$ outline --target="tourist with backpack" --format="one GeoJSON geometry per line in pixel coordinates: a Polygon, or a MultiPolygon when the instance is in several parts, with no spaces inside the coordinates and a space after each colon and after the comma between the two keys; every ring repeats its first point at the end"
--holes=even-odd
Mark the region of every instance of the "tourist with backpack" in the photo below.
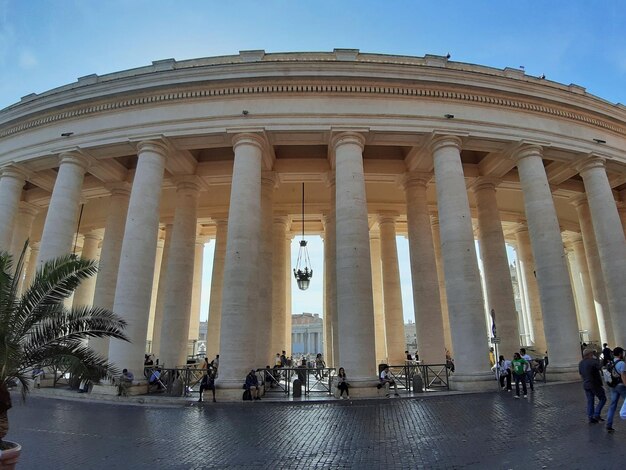
{"type": "Polygon", "coordinates": [[[605,377],[608,386],[611,394],[611,403],[608,409],[606,430],[610,433],[614,432],[613,426],[613,419],[620,399],[626,399],[626,369],[624,359],[624,349],[621,347],[617,347],[612,351],[614,360],[607,364],[606,369],[608,373],[605,377]]]}
{"type": "Polygon", "coordinates": [[[520,399],[520,381],[523,389],[523,397],[527,399],[526,373],[529,366],[528,362],[522,358],[520,354],[516,352],[513,357],[513,359],[511,362],[511,366],[515,383],[516,389],[516,394],[513,398],[520,399]]]}

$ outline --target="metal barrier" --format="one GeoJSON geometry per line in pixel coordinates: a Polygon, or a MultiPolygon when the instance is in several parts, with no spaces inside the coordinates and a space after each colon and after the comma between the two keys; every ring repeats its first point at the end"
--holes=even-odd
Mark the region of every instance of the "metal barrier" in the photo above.
{"type": "Polygon", "coordinates": [[[389,365],[389,369],[392,375],[395,379],[397,388],[408,392],[413,391],[413,379],[416,374],[420,374],[424,384],[424,391],[443,390],[449,390],[449,370],[446,364],[423,364],[408,362],[403,365],[389,365]]]}
{"type": "Polygon", "coordinates": [[[332,380],[336,372],[336,368],[324,368],[293,367],[289,368],[257,369],[256,372],[262,374],[263,383],[265,384],[265,393],[281,393],[287,395],[291,394],[292,383],[297,377],[301,381],[304,395],[308,395],[312,393],[320,393],[332,395],[332,380]]]}
{"type": "Polygon", "coordinates": [[[187,397],[198,391],[193,389],[200,385],[199,384],[203,376],[207,371],[207,369],[203,369],[187,367],[171,368],[164,368],[156,366],[149,366],[144,368],[144,375],[148,382],[147,394],[161,393],[173,396],[182,396],[187,397]],[[158,376],[154,373],[158,370],[158,376]]]}

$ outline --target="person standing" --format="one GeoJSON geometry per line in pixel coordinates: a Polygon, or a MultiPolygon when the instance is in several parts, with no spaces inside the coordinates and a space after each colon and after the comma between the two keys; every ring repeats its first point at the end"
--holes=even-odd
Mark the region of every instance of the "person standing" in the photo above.
{"type": "Polygon", "coordinates": [[[595,356],[595,351],[588,348],[583,351],[583,359],[579,364],[579,373],[583,380],[583,386],[587,400],[587,414],[590,425],[603,420],[600,415],[602,409],[606,402],[606,395],[602,383],[600,363],[595,356]],[[596,396],[598,399],[598,405],[593,409],[596,396]]]}
{"type": "Polygon", "coordinates": [[[523,393],[523,397],[527,399],[526,374],[528,364],[526,360],[522,358],[520,354],[516,352],[511,362],[511,366],[516,387],[516,394],[514,398],[519,399],[520,397],[520,387],[519,389],[520,382],[522,383],[523,393]]]}
{"type": "Polygon", "coordinates": [[[626,399],[626,369],[624,359],[625,350],[621,347],[616,347],[612,352],[613,358],[613,364],[612,368],[614,371],[612,375],[620,375],[615,386],[609,385],[611,396],[611,401],[607,415],[607,423],[606,428],[609,433],[614,432],[613,426],[613,419],[618,406],[620,399],[626,399]]]}
{"type": "Polygon", "coordinates": [[[612,360],[613,360],[613,354],[607,343],[603,343],[602,358],[602,365],[605,366],[612,360]]]}
{"type": "Polygon", "coordinates": [[[343,367],[341,367],[338,372],[337,377],[337,387],[339,391],[340,389],[340,394],[339,398],[341,399],[345,398],[343,396],[344,392],[346,393],[347,399],[350,399],[349,392],[349,385],[347,381],[347,377],[345,371],[343,367]]]}
{"type": "Polygon", "coordinates": [[[321,353],[317,353],[315,361],[316,372],[315,376],[318,381],[322,379],[323,377],[323,370],[326,366],[321,353]]]}
{"type": "Polygon", "coordinates": [[[533,366],[532,368],[533,361],[532,357],[527,353],[525,348],[520,348],[520,355],[527,363],[526,378],[528,381],[531,391],[534,391],[534,387],[533,366]]]}

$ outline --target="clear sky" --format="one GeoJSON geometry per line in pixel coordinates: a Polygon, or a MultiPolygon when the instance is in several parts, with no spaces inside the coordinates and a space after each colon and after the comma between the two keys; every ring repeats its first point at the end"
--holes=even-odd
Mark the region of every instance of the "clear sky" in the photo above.
{"type": "MultiPolygon", "coordinates": [[[[527,74],[538,75],[545,74],[547,79],[567,84],[574,83],[587,87],[588,91],[612,102],[626,103],[626,2],[622,0],[606,1],[559,0],[546,1],[448,0],[427,1],[306,0],[211,1],[207,0],[0,0],[0,108],[10,105],[29,93],[45,91],[93,73],[102,74],[150,64],[154,60],[173,58],[178,60],[219,55],[236,54],[239,50],[264,49],[268,52],[293,51],[331,51],[335,48],[355,48],[368,52],[421,56],[425,54],[452,55],[451,60],[503,68],[523,66],[527,74]]],[[[294,283],[294,312],[321,311],[321,266],[317,270],[310,292],[298,294],[294,283]]],[[[322,246],[319,240],[311,242],[312,259],[318,256],[322,246]]],[[[207,245],[207,260],[211,259],[213,245],[207,245]]],[[[204,288],[205,310],[208,292],[204,288]]],[[[399,251],[405,250],[399,238],[399,251]]]]}

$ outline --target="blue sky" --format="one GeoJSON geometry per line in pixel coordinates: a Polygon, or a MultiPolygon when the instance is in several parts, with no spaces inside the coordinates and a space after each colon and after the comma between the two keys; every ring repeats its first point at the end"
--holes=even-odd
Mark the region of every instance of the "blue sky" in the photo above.
{"type": "MultiPolygon", "coordinates": [[[[612,102],[626,103],[626,1],[495,1],[470,0],[446,1],[376,1],[328,0],[324,1],[268,0],[261,1],[107,0],[0,0],[0,109],[16,102],[23,96],[73,82],[79,77],[94,73],[103,74],[149,64],[154,60],[167,58],[184,59],[236,53],[240,50],[264,49],[268,52],[291,51],[330,51],[336,48],[355,48],[368,52],[422,56],[426,54],[452,55],[451,60],[503,68],[523,66],[527,74],[538,75],[545,74],[547,79],[567,84],[574,83],[586,87],[588,91],[612,102]]],[[[321,310],[321,265],[318,269],[310,291],[300,294],[294,284],[293,312],[321,310]]],[[[320,240],[311,240],[311,256],[314,260],[322,248],[320,240]]],[[[212,259],[213,244],[207,246],[207,260],[212,259]]],[[[398,239],[399,251],[405,250],[405,241],[398,239]]],[[[204,304],[206,309],[208,289],[204,288],[204,304]]],[[[407,300],[405,291],[405,316],[409,316],[407,300]]]]}

